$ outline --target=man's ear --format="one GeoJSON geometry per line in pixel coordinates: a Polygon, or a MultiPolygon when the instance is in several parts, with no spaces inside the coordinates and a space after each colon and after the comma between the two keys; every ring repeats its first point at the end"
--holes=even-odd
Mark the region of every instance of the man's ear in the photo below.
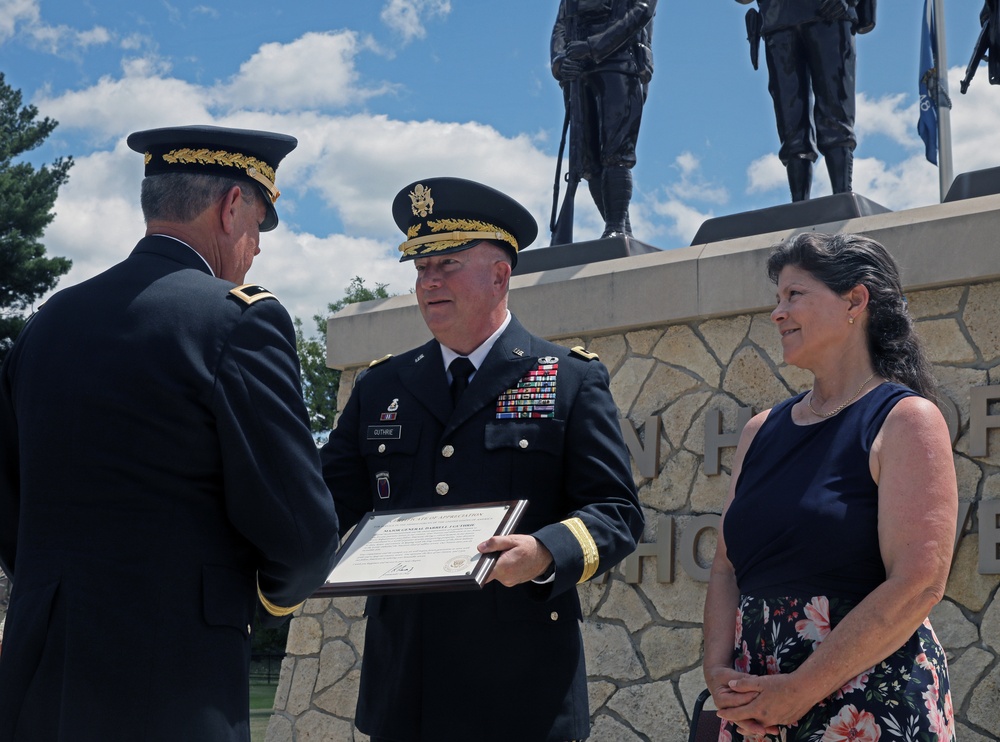
{"type": "Polygon", "coordinates": [[[505,289],[508,285],[512,270],[511,264],[505,259],[495,261],[493,265],[494,271],[494,285],[501,289],[505,289]]]}
{"type": "Polygon", "coordinates": [[[219,201],[219,217],[222,230],[227,234],[232,234],[235,229],[235,224],[238,202],[242,200],[242,192],[240,186],[232,186],[219,201]]]}

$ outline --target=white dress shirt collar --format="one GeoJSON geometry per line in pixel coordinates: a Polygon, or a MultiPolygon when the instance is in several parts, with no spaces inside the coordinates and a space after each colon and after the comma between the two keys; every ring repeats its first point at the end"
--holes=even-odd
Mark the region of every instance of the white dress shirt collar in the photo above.
{"type": "MultiPolygon", "coordinates": [[[[497,330],[479,346],[466,357],[471,361],[477,370],[479,369],[498,338],[508,326],[511,320],[511,313],[507,310],[505,319],[497,330]]],[[[444,345],[440,344],[446,374],[452,361],[461,355],[444,345]]],[[[448,373],[448,380],[450,385],[451,380],[450,373],[448,373]]],[[[469,376],[470,380],[475,376],[475,372],[469,376]]]]}
{"type": "Polygon", "coordinates": [[[197,255],[203,262],[208,269],[211,275],[215,276],[214,272],[205,258],[187,243],[170,235],[160,234],[150,235],[153,236],[157,236],[175,240],[189,249],[197,255]]]}

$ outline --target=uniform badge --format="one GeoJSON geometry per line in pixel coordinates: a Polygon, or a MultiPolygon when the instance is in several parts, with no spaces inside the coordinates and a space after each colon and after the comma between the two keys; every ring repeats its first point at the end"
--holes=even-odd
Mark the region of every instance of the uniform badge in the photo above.
{"type": "Polygon", "coordinates": [[[431,189],[426,187],[422,184],[418,183],[410,193],[408,194],[411,200],[411,208],[413,215],[423,218],[433,213],[433,209],[434,201],[431,195],[431,189]]]}
{"type": "Polygon", "coordinates": [[[258,301],[266,299],[277,299],[273,294],[262,286],[255,284],[244,284],[230,290],[229,293],[247,304],[251,305],[258,301]]]}
{"type": "Polygon", "coordinates": [[[396,412],[399,407],[399,402],[398,398],[394,398],[387,408],[387,412],[396,412]]]}
{"type": "Polygon", "coordinates": [[[401,425],[397,424],[395,425],[369,425],[367,428],[367,440],[401,440],[401,425]]]}
{"type": "Polygon", "coordinates": [[[389,499],[390,493],[389,473],[385,470],[380,472],[376,473],[376,488],[380,499],[384,500],[389,499]]]}
{"type": "Polygon", "coordinates": [[[520,357],[524,357],[525,353],[522,349],[516,347],[512,350],[513,354],[514,354],[520,357]]]}
{"type": "Polygon", "coordinates": [[[496,419],[553,418],[555,405],[558,368],[558,357],[547,356],[539,359],[537,366],[520,379],[515,386],[505,391],[498,397],[496,405],[496,419]]]}
{"type": "Polygon", "coordinates": [[[596,353],[590,352],[581,346],[576,346],[571,349],[571,354],[584,360],[590,361],[595,360],[599,360],[599,355],[596,353]]]}

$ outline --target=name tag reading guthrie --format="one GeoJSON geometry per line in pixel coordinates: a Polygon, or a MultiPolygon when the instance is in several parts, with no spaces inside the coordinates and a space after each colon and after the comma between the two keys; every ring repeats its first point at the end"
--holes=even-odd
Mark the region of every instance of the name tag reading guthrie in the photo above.
{"type": "Polygon", "coordinates": [[[475,505],[417,510],[374,511],[365,515],[342,546],[335,565],[326,582],[316,591],[315,596],[356,595],[449,591],[481,588],[496,564],[497,554],[480,554],[476,546],[494,535],[507,535],[513,532],[528,504],[528,500],[513,500],[475,505]]]}
{"type": "Polygon", "coordinates": [[[399,440],[401,437],[401,431],[402,425],[369,425],[367,429],[367,440],[399,440]]]}

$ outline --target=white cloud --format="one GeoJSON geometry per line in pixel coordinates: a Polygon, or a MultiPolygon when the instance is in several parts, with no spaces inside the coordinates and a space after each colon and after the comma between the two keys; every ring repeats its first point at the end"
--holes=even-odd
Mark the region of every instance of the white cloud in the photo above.
{"type": "Polygon", "coordinates": [[[856,100],[857,111],[856,120],[856,132],[861,148],[866,138],[879,135],[883,135],[895,142],[907,146],[912,146],[914,137],[917,117],[917,104],[915,96],[911,96],[901,93],[871,99],[863,93],[858,93],[856,100]]]}
{"type": "Polygon", "coordinates": [[[19,24],[31,26],[39,23],[39,5],[38,0],[0,0],[0,43],[13,36],[19,24]]]}
{"type": "Polygon", "coordinates": [[[55,206],[56,217],[45,233],[44,241],[48,255],[69,257],[74,261],[69,275],[60,281],[59,288],[73,284],[92,276],[125,258],[144,230],[138,199],[139,185],[142,176],[141,159],[121,142],[113,151],[100,151],[75,159],[68,182],[61,187],[55,206]]]}
{"type": "MultiPolygon", "coordinates": [[[[644,197],[637,185],[629,211],[634,233],[644,242],[656,244],[656,238],[667,236],[679,239],[683,245],[689,244],[704,221],[714,216],[712,210],[700,209],[690,204],[695,201],[721,206],[729,201],[729,194],[726,188],[705,180],[700,157],[686,150],[676,157],[671,167],[680,177],[644,197]]],[[[660,248],[681,246],[660,244],[660,248]]]]}
{"type": "MultiPolygon", "coordinates": [[[[891,164],[872,158],[860,158],[855,161],[854,191],[896,211],[937,203],[940,199],[939,173],[937,168],[925,159],[923,142],[917,132],[918,110],[915,96],[905,96],[900,94],[877,99],[869,99],[859,95],[858,130],[861,137],[885,135],[911,153],[909,157],[891,164]]],[[[953,175],[1000,165],[1000,129],[995,125],[1000,118],[1000,100],[995,89],[985,78],[977,80],[965,96],[957,93],[965,69],[952,66],[948,76],[953,106],[949,113],[952,147],[953,175]]]]}
{"type": "Polygon", "coordinates": [[[445,16],[451,12],[450,0],[388,0],[381,13],[381,20],[390,28],[403,37],[405,44],[416,38],[423,38],[427,35],[424,25],[426,19],[436,16],[445,16]]]}
{"type": "Polygon", "coordinates": [[[220,17],[220,13],[217,9],[210,6],[202,5],[192,8],[192,13],[207,16],[211,18],[216,19],[220,17]]]}
{"type": "Polygon", "coordinates": [[[101,25],[83,31],[64,25],[55,26],[44,23],[41,18],[39,0],[0,0],[0,44],[12,37],[20,31],[25,34],[31,45],[53,55],[71,55],[78,51],[109,43],[114,40],[113,34],[101,25]]]}
{"type": "Polygon", "coordinates": [[[354,63],[355,56],[364,49],[374,49],[373,42],[361,39],[352,31],[308,33],[288,44],[266,43],[248,60],[241,65],[239,72],[227,83],[218,87],[213,93],[214,99],[235,109],[252,108],[283,111],[343,107],[386,92],[386,88],[365,89],[358,86],[358,76],[354,63]]]}
{"type": "MultiPolygon", "coordinates": [[[[938,201],[937,170],[924,160],[922,145],[919,153],[900,162],[890,164],[875,158],[857,157],[854,162],[853,179],[853,192],[894,211],[929,205],[938,201]]],[[[786,199],[776,203],[790,203],[786,172],[777,156],[770,154],[753,161],[747,169],[748,191],[752,193],[764,193],[772,191],[786,199]]],[[[831,194],[831,188],[824,160],[820,158],[814,163],[811,196],[815,198],[831,194]]]]}
{"type": "Polygon", "coordinates": [[[281,176],[316,190],[330,209],[338,213],[348,231],[359,231],[395,239],[398,233],[391,220],[389,206],[397,191],[406,184],[422,178],[448,175],[481,181],[507,193],[520,201],[541,221],[550,206],[545,197],[551,190],[548,174],[552,160],[540,152],[526,135],[507,139],[491,127],[477,123],[405,122],[378,115],[357,115],[345,117],[324,117],[313,114],[284,117],[283,125],[299,137],[299,147],[289,158],[281,176]]]}
{"type": "Polygon", "coordinates": [[[261,236],[261,254],[256,257],[248,279],[263,284],[279,298],[293,316],[302,318],[307,334],[313,332],[312,316],[326,313],[327,305],[341,298],[351,279],[360,275],[370,288],[379,283],[387,284],[390,293],[407,293],[413,284],[414,270],[412,263],[399,263],[394,243],[336,234],[322,237],[307,233],[295,233],[281,225],[274,231],[261,236]]]}
{"type": "Polygon", "coordinates": [[[62,129],[82,129],[88,131],[94,141],[104,143],[120,138],[133,130],[194,123],[208,123],[211,118],[209,107],[212,101],[204,89],[180,80],[161,75],[161,65],[154,59],[135,59],[127,64],[124,75],[120,78],[103,77],[92,87],[70,92],[54,97],[40,96],[34,101],[41,113],[58,121],[62,129]]]}
{"type": "Polygon", "coordinates": [[[705,201],[716,204],[723,204],[728,201],[729,195],[726,189],[706,181],[701,172],[701,161],[697,156],[689,151],[685,151],[675,158],[673,168],[680,172],[680,180],[667,185],[667,192],[675,198],[690,201],[705,201]]]}
{"type": "MultiPolygon", "coordinates": [[[[958,173],[998,166],[1000,162],[1000,128],[996,125],[1000,118],[1000,88],[989,84],[985,68],[981,70],[965,95],[958,93],[960,81],[965,71],[960,67],[952,67],[949,72],[949,83],[952,94],[953,107],[950,113],[953,149],[954,173],[958,173]]],[[[920,149],[922,154],[923,146],[921,142],[920,149]]],[[[914,118],[914,132],[916,126],[914,118]]]]}
{"type": "Polygon", "coordinates": [[[748,193],[760,193],[787,186],[787,178],[785,169],[781,162],[776,154],[768,154],[751,162],[747,169],[748,193]]]}
{"type": "Polygon", "coordinates": [[[672,226],[668,229],[669,233],[682,239],[686,245],[693,239],[696,233],[703,223],[715,215],[711,212],[703,212],[677,198],[669,198],[655,204],[654,209],[655,213],[669,218],[672,222],[672,226]]]}
{"type": "Polygon", "coordinates": [[[122,38],[119,42],[120,48],[127,51],[137,51],[149,43],[149,39],[141,34],[134,33],[122,38]]]}
{"type": "Polygon", "coordinates": [[[874,158],[860,158],[855,161],[854,182],[854,190],[874,202],[896,211],[925,206],[939,202],[939,191],[936,168],[925,160],[922,147],[919,155],[915,155],[899,163],[890,165],[874,158]]]}

